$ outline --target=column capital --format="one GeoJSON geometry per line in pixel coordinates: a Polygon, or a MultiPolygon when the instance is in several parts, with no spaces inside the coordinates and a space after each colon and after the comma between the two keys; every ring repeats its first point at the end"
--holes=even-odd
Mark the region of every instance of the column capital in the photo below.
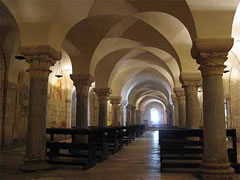
{"type": "Polygon", "coordinates": [[[177,97],[174,92],[173,94],[172,92],[171,99],[172,97],[172,101],[173,103],[177,101],[177,97]]]}
{"type": "Polygon", "coordinates": [[[224,63],[227,59],[228,52],[229,52],[233,45],[233,39],[231,38],[209,38],[207,39],[196,39],[193,46],[191,53],[192,53],[193,58],[197,59],[197,63],[200,64],[199,70],[201,71],[203,76],[208,75],[222,75],[224,71],[225,66],[224,63]]]}
{"type": "Polygon", "coordinates": [[[180,76],[180,80],[182,84],[182,86],[183,88],[188,87],[195,87],[197,88],[201,86],[201,74],[199,73],[192,73],[190,74],[181,74],[180,76]]]}
{"type": "Polygon", "coordinates": [[[136,106],[132,105],[131,109],[134,110],[136,110],[136,106]]]}
{"type": "Polygon", "coordinates": [[[62,52],[57,52],[56,50],[49,46],[23,46],[25,47],[20,47],[20,53],[25,56],[26,60],[30,65],[30,67],[27,71],[30,73],[31,77],[38,78],[48,78],[48,76],[51,72],[51,70],[49,70],[50,66],[52,66],[55,64],[56,60],[60,60],[62,56],[61,53],[62,52]]]}
{"type": "Polygon", "coordinates": [[[130,110],[131,110],[133,106],[132,104],[129,104],[125,107],[130,110]]]}
{"type": "Polygon", "coordinates": [[[107,100],[108,100],[108,98],[111,93],[111,89],[109,88],[94,88],[94,91],[97,95],[99,100],[104,100],[102,99],[107,100]]]}
{"type": "Polygon", "coordinates": [[[177,98],[184,97],[185,97],[185,93],[183,88],[174,88],[174,91],[177,97],[177,98]]]}
{"type": "Polygon", "coordinates": [[[42,55],[38,56],[30,56],[26,57],[26,62],[30,64],[30,68],[26,71],[29,72],[31,77],[38,78],[48,78],[49,74],[52,72],[49,68],[54,65],[54,60],[53,60],[46,55],[42,55]]]}
{"type": "Polygon", "coordinates": [[[115,104],[116,105],[120,104],[122,97],[120,96],[110,96],[109,100],[110,98],[110,102],[113,106],[115,104]]]}
{"type": "Polygon", "coordinates": [[[94,81],[92,76],[89,74],[71,74],[70,76],[73,82],[76,87],[77,88],[83,86],[91,86],[91,85],[94,81]]]}

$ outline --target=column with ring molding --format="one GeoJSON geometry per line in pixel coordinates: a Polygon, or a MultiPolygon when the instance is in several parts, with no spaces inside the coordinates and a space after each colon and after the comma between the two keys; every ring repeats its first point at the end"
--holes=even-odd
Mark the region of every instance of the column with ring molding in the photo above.
{"type": "Polygon", "coordinates": [[[119,105],[121,101],[121,97],[119,96],[111,96],[110,98],[110,102],[112,105],[112,126],[118,126],[120,121],[120,109],[119,105]]]}
{"type": "Polygon", "coordinates": [[[99,127],[107,127],[107,105],[109,97],[110,93],[111,95],[111,90],[108,88],[95,88],[94,90],[98,97],[99,105],[99,127]]]}
{"type": "Polygon", "coordinates": [[[51,72],[49,69],[50,66],[54,65],[55,61],[61,59],[61,54],[50,47],[46,46],[39,47],[22,47],[20,50],[21,54],[25,55],[27,62],[31,65],[28,71],[30,76],[29,104],[28,115],[27,135],[26,148],[26,153],[24,161],[24,165],[20,168],[25,171],[32,171],[45,169],[49,167],[46,161],[46,126],[47,104],[48,82],[48,77],[51,72]]]}
{"type": "Polygon", "coordinates": [[[185,108],[186,110],[185,101],[185,96],[184,89],[182,88],[174,88],[174,91],[177,97],[178,104],[178,108],[179,116],[178,115],[179,121],[179,127],[184,128],[185,128],[186,118],[186,112],[185,108]]]}
{"type": "Polygon", "coordinates": [[[175,94],[172,94],[172,100],[174,108],[174,117],[173,126],[174,126],[178,127],[179,125],[179,118],[178,103],[177,98],[175,94]]]}
{"type": "Polygon", "coordinates": [[[133,106],[132,104],[131,111],[131,125],[135,125],[136,123],[136,112],[135,109],[136,111],[136,106],[133,106]]]}
{"type": "Polygon", "coordinates": [[[203,160],[200,167],[200,172],[203,179],[214,179],[218,180],[227,179],[232,179],[233,170],[230,165],[227,152],[226,133],[225,121],[224,108],[224,97],[222,76],[224,71],[225,66],[224,63],[227,59],[228,52],[232,47],[233,43],[233,39],[229,38],[223,38],[221,39],[198,39],[194,42],[194,46],[192,50],[192,54],[195,59],[197,59],[197,63],[201,66],[199,68],[201,72],[203,81],[203,100],[204,122],[204,151],[203,160]]]}
{"type": "Polygon", "coordinates": [[[198,89],[201,85],[201,77],[197,74],[192,74],[194,75],[187,74],[189,75],[181,75],[181,79],[185,93],[186,101],[186,128],[193,129],[198,129],[200,126],[200,119],[201,117],[200,112],[200,108],[198,96],[198,89]]]}
{"type": "Polygon", "coordinates": [[[129,103],[126,107],[126,125],[131,125],[132,121],[131,123],[131,113],[132,105],[130,104],[129,103]]]}
{"type": "Polygon", "coordinates": [[[76,127],[78,128],[87,129],[88,127],[88,102],[89,88],[91,85],[93,81],[93,78],[88,74],[72,74],[70,76],[73,81],[74,85],[76,89],[77,104],[76,113],[76,127]]]}

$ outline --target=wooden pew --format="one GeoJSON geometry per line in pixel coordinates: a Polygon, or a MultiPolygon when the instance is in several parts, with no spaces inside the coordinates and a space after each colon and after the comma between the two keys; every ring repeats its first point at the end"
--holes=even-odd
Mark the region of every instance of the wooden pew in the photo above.
{"type": "Polygon", "coordinates": [[[142,136],[145,131],[145,125],[143,124],[139,124],[141,125],[137,125],[137,128],[136,137],[138,137],[142,136]]]}
{"type": "Polygon", "coordinates": [[[46,131],[47,135],[50,135],[50,139],[46,142],[46,153],[48,158],[47,160],[49,163],[60,164],[79,165],[83,165],[84,169],[87,169],[96,165],[96,159],[94,141],[94,131],[86,129],[68,128],[47,128],[46,131]],[[67,141],[63,142],[59,141],[55,141],[55,135],[70,135],[71,137],[72,138],[67,141]],[[76,136],[83,136],[87,137],[87,143],[74,142],[75,135],[76,136]]]}
{"type": "Polygon", "coordinates": [[[122,129],[123,128],[115,126],[117,127],[106,127],[105,130],[105,135],[106,141],[108,145],[108,151],[113,154],[117,152],[121,149],[123,145],[122,136],[122,129]]]}
{"type": "Polygon", "coordinates": [[[229,141],[231,141],[230,147],[229,145],[227,150],[228,154],[229,160],[231,162],[231,166],[234,168],[236,173],[240,173],[240,166],[238,162],[237,161],[237,140],[236,129],[228,129],[226,132],[227,138],[228,136],[229,141]]]}
{"type": "Polygon", "coordinates": [[[129,144],[130,142],[131,144],[131,139],[130,126],[124,126],[122,129],[123,142],[123,146],[124,145],[128,146],[129,144]]]}
{"type": "Polygon", "coordinates": [[[123,126],[122,128],[123,140],[123,144],[127,146],[130,142],[131,143],[132,140],[135,140],[135,137],[140,137],[145,131],[145,125],[143,124],[139,125],[133,125],[123,126]]]}
{"type": "Polygon", "coordinates": [[[96,154],[96,160],[99,162],[101,162],[107,159],[108,157],[108,143],[106,142],[105,133],[105,128],[103,128],[95,126],[89,126],[89,129],[94,131],[94,141],[95,139],[94,143],[96,151],[95,150],[96,154]]]}
{"type": "MultiPolygon", "coordinates": [[[[160,156],[160,165],[162,173],[166,169],[174,169],[172,168],[178,169],[187,168],[191,169],[195,168],[199,168],[202,160],[203,154],[203,129],[160,129],[159,132],[160,156]]],[[[236,133],[236,129],[229,129],[225,132],[227,133],[227,137],[231,138],[232,142],[232,147],[228,149],[228,155],[232,166],[237,173],[239,170],[239,165],[237,162],[236,133]]]]}

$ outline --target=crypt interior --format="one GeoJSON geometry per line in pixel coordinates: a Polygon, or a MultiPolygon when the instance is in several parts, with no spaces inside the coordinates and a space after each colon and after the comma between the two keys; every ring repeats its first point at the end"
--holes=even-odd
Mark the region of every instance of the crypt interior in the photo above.
{"type": "MultiPolygon", "coordinates": [[[[60,180],[64,179],[121,180],[133,179],[146,180],[186,180],[203,179],[224,180],[240,178],[234,165],[238,166],[240,154],[240,6],[237,0],[95,0],[0,0],[0,145],[0,179],[6,180],[23,179],[47,179],[60,180]],[[137,129],[131,136],[132,142],[120,148],[118,153],[109,154],[103,162],[98,162],[85,171],[81,166],[51,164],[47,162],[46,143],[50,130],[65,129],[70,134],[82,131],[88,133],[82,139],[77,135],[72,140],[75,144],[79,143],[91,144],[91,134],[97,133],[97,129],[107,129],[104,135],[114,129],[120,134],[122,139],[131,127],[137,129]],[[200,132],[202,145],[201,158],[197,161],[199,168],[176,168],[166,172],[162,170],[163,164],[161,154],[161,130],[176,130],[181,137],[181,132],[200,132]],[[231,150],[236,151],[234,164],[229,156],[231,141],[236,143],[231,150]],[[236,134],[228,138],[227,129],[236,134]]],[[[57,137],[59,147],[70,140],[69,135],[65,134],[57,137]]],[[[73,156],[77,154],[68,144],[69,153],[73,156]]],[[[190,137],[191,142],[201,140],[190,137]]],[[[98,142],[95,137],[93,143],[98,142]]],[[[52,139],[48,142],[54,144],[52,139]]]]}

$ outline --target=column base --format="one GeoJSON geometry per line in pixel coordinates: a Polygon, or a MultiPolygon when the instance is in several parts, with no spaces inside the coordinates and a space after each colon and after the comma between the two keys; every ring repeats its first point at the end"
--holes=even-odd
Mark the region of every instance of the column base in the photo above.
{"type": "Polygon", "coordinates": [[[33,160],[32,161],[30,160],[26,161],[24,161],[24,164],[19,168],[23,171],[27,172],[31,172],[43,170],[46,170],[50,168],[50,166],[46,161],[42,160],[35,160],[37,161],[33,160]]]}
{"type": "Polygon", "coordinates": [[[233,179],[234,169],[230,167],[230,163],[220,164],[212,164],[202,163],[200,168],[199,171],[199,175],[201,179],[206,180],[231,180],[233,179]]]}

